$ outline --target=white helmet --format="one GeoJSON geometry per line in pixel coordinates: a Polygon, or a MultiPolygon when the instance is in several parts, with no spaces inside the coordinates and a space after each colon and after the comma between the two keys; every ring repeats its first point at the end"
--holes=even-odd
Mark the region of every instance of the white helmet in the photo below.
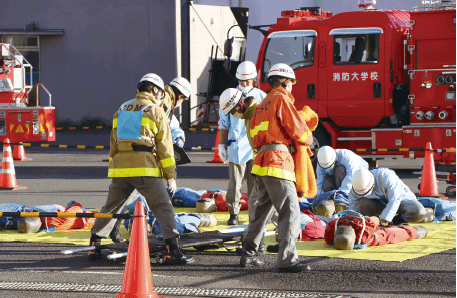
{"type": "Polygon", "coordinates": [[[324,169],[329,169],[333,167],[336,161],[336,152],[332,147],[328,146],[323,146],[318,150],[317,157],[318,162],[319,166],[323,168],[324,169]]]}
{"type": "Polygon", "coordinates": [[[275,76],[283,77],[286,78],[291,79],[293,86],[297,83],[293,69],[288,65],[283,63],[278,63],[274,65],[273,65],[270,70],[268,76],[268,78],[275,76]]]}
{"type": "Polygon", "coordinates": [[[244,61],[237,67],[236,76],[237,79],[241,81],[247,81],[245,80],[255,79],[257,76],[257,72],[256,67],[254,63],[250,61],[244,61]]]}
{"type": "Polygon", "coordinates": [[[225,115],[228,115],[231,110],[238,104],[241,99],[242,93],[240,90],[233,88],[227,88],[221,95],[219,101],[220,106],[225,115]]]}
{"type": "Polygon", "coordinates": [[[359,195],[360,196],[367,196],[371,194],[374,188],[375,182],[375,178],[373,174],[373,173],[366,169],[358,169],[354,174],[352,178],[352,188],[355,194],[359,195]]]}
{"type": "Polygon", "coordinates": [[[187,98],[189,98],[191,94],[191,86],[188,80],[182,77],[177,77],[170,82],[170,85],[175,87],[187,98]]]}
{"type": "Polygon", "coordinates": [[[164,84],[162,79],[157,74],[151,73],[149,73],[145,75],[140,79],[140,82],[145,81],[147,81],[153,84],[159,88],[163,91],[164,91],[164,84]]]}

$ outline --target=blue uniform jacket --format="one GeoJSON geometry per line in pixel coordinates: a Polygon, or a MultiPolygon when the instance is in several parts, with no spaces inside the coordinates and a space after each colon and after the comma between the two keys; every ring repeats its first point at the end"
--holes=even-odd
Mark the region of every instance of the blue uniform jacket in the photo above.
{"type": "MultiPolygon", "coordinates": [[[[375,186],[372,193],[364,198],[381,200],[386,206],[382,212],[380,218],[390,223],[397,212],[401,202],[409,200],[417,200],[416,196],[411,191],[401,180],[394,171],[386,168],[375,168],[370,171],[374,174],[375,180],[375,186]]],[[[357,205],[359,201],[362,197],[355,194],[352,189],[349,193],[349,209],[359,212],[357,205]]]]}
{"type": "Polygon", "coordinates": [[[171,121],[169,121],[171,132],[173,143],[176,143],[176,141],[178,138],[182,138],[185,143],[185,135],[184,131],[180,128],[180,124],[175,115],[172,115],[171,121]]]}
{"type": "MultiPolygon", "coordinates": [[[[346,177],[344,178],[340,187],[338,190],[347,194],[348,194],[352,187],[352,178],[354,173],[359,169],[369,169],[368,163],[362,158],[358,155],[351,151],[346,149],[336,149],[336,160],[335,165],[343,165],[346,170],[346,177]]],[[[316,171],[317,181],[317,195],[324,193],[322,187],[325,180],[328,175],[333,175],[334,171],[334,167],[330,169],[324,169],[317,163],[316,171]]]]}
{"type": "MultiPolygon", "coordinates": [[[[227,161],[237,164],[243,164],[252,159],[253,159],[253,152],[250,146],[248,139],[246,135],[245,120],[241,119],[234,118],[231,114],[225,115],[220,108],[219,111],[219,129],[223,129],[228,131],[228,136],[227,143],[230,143],[227,147],[227,161]]],[[[256,98],[259,103],[266,97],[266,93],[256,88],[254,88],[244,96],[252,96],[256,98]]]]}

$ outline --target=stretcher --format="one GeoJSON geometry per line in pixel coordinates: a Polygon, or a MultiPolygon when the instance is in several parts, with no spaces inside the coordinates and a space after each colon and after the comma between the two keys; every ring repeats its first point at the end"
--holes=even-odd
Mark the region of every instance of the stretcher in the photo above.
{"type": "MultiPolygon", "coordinates": [[[[181,234],[179,238],[179,244],[180,248],[194,248],[198,250],[225,248],[230,251],[235,251],[241,247],[241,241],[245,229],[244,227],[213,231],[198,233],[181,234]]],[[[148,238],[151,260],[155,259],[157,263],[162,264],[165,262],[165,256],[167,252],[166,247],[162,237],[153,235],[153,236],[148,238]]],[[[122,243],[113,243],[99,246],[99,247],[105,255],[104,251],[107,251],[106,258],[113,260],[119,259],[127,256],[129,242],[122,243]]],[[[60,252],[66,255],[81,252],[85,252],[95,250],[95,246],[91,246],[69,250],[64,250],[60,252]]],[[[267,232],[266,235],[274,234],[276,232],[267,232]]]]}

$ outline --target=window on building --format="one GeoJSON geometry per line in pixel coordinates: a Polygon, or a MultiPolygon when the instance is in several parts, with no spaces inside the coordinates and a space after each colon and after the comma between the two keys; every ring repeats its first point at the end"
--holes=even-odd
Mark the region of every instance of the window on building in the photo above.
{"type": "MultiPolygon", "coordinates": [[[[11,44],[16,48],[33,67],[32,75],[32,79],[33,85],[39,83],[40,56],[40,43],[39,36],[27,36],[5,35],[0,35],[0,39],[2,43],[11,44]]],[[[30,73],[26,70],[26,84],[30,84],[30,73]]]]}
{"type": "Polygon", "coordinates": [[[284,63],[290,66],[294,70],[306,67],[314,66],[314,55],[316,32],[311,30],[301,30],[299,31],[283,31],[270,34],[268,42],[265,51],[262,73],[262,82],[265,83],[269,71],[272,66],[278,63],[284,63]]]}

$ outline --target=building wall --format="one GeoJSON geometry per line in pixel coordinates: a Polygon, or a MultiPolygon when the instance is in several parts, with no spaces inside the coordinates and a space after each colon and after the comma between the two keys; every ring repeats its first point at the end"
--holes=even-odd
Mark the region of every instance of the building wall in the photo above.
{"type": "Polygon", "coordinates": [[[98,119],[107,124],[111,123],[112,115],[123,102],[134,97],[136,93],[136,85],[141,77],[148,72],[154,72],[160,75],[166,84],[176,77],[179,67],[177,59],[176,12],[176,1],[146,0],[16,0],[0,2],[0,29],[23,29],[26,24],[37,22],[40,29],[65,29],[64,36],[41,37],[41,58],[40,80],[52,94],[52,103],[56,108],[56,121],[78,123],[84,119],[98,119]]]}

